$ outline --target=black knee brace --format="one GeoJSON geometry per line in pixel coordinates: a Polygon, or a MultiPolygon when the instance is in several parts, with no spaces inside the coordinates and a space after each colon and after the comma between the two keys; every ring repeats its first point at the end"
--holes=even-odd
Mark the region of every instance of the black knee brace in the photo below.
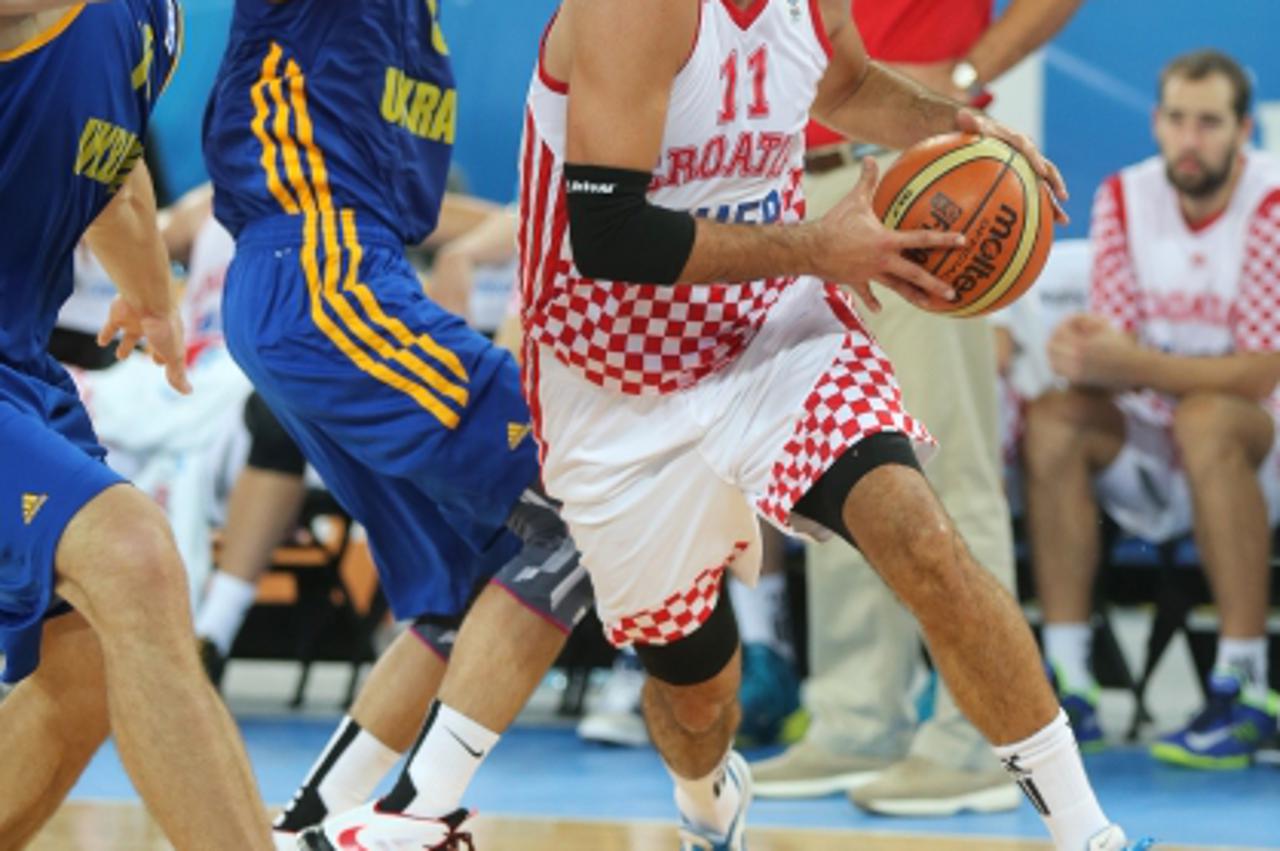
{"type": "Polygon", "coordinates": [[[246,402],[244,412],[244,421],[252,439],[248,460],[248,466],[258,469],[300,476],[305,472],[306,460],[301,451],[259,394],[255,391],[246,402]]]}
{"type": "Polygon", "coordinates": [[[728,590],[723,583],[716,604],[706,621],[687,637],[662,645],[635,643],[634,649],[649,675],[672,685],[689,686],[708,681],[720,673],[730,661],[739,646],[739,633],[728,590]]]}
{"type": "Polygon", "coordinates": [[[877,433],[863,439],[847,449],[803,496],[794,505],[792,512],[817,523],[844,538],[856,547],[856,543],[843,518],[843,508],[848,495],[861,478],[880,466],[894,464],[910,467],[919,471],[921,467],[910,440],[901,432],[887,431],[877,433]]]}

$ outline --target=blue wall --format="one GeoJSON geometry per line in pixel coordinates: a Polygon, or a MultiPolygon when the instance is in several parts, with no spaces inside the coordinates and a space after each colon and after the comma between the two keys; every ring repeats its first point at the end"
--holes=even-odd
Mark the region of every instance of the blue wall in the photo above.
{"type": "MultiPolygon", "coordinates": [[[[1083,235],[1093,190],[1107,173],[1154,152],[1149,129],[1155,79],[1164,61],[1179,52],[1208,45],[1228,51],[1249,66],[1257,79],[1258,100],[1280,100],[1280,55],[1275,39],[1280,30],[1280,0],[1220,0],[1216,5],[1197,0],[1094,0],[1087,2],[1046,53],[1045,126],[1047,150],[1064,171],[1072,189],[1070,228],[1061,235],[1083,235]]],[[[461,92],[455,160],[473,192],[497,201],[513,198],[524,97],[541,30],[558,1],[552,0],[445,0],[442,15],[461,92]]],[[[186,57],[154,120],[162,174],[169,189],[176,193],[205,179],[199,151],[199,125],[204,101],[224,45],[232,0],[185,0],[189,24],[186,57]]]]}

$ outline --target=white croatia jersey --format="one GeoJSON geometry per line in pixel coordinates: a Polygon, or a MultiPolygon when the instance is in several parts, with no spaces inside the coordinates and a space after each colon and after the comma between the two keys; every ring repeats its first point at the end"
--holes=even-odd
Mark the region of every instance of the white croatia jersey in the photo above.
{"type": "MultiPolygon", "coordinates": [[[[1163,160],[1158,156],[1129,167],[1105,181],[1095,199],[1090,232],[1094,253],[1090,299],[1091,309],[1106,316],[1145,345],[1180,356],[1212,356],[1280,350],[1280,158],[1250,149],[1246,154],[1244,171],[1224,212],[1209,221],[1193,227],[1183,218],[1176,191],[1167,179],[1163,160]]],[[[1125,407],[1152,422],[1170,423],[1174,401],[1150,391],[1127,395],[1125,407]]],[[[1280,413],[1280,395],[1273,394],[1267,405],[1273,413],[1280,413]]]]}
{"type": "MultiPolygon", "coordinates": [[[[521,227],[519,235],[522,312],[528,341],[548,346],[558,359],[598,385],[629,394],[666,393],[689,386],[722,367],[742,352],[791,278],[762,279],[747,283],[672,286],[586,279],[576,270],[568,237],[563,177],[567,85],[548,76],[540,59],[528,95],[521,164],[521,227]]],[[[650,203],[723,221],[761,225],[802,220],[803,131],[831,50],[815,0],[755,0],[748,9],[738,9],[731,0],[701,0],[696,40],[684,67],[674,79],[660,154],[648,192],[650,203]]]]}

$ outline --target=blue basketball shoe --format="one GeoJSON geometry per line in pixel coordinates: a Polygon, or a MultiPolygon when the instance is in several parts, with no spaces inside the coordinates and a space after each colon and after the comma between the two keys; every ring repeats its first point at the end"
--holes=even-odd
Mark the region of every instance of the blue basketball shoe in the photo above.
{"type": "Polygon", "coordinates": [[[1106,744],[1098,715],[1098,706],[1100,690],[1095,683],[1088,691],[1069,691],[1064,679],[1055,666],[1048,665],[1048,674],[1056,694],[1063,709],[1066,713],[1080,750],[1085,753],[1094,753],[1106,749],[1106,744]]]}
{"type": "Polygon", "coordinates": [[[739,798],[737,810],[732,821],[723,835],[696,824],[681,813],[679,831],[680,851],[747,851],[745,838],[746,814],[752,799],[752,784],[749,768],[743,757],[735,751],[730,753],[725,766],[724,783],[733,785],[738,790],[739,798]]]}
{"type": "Polygon", "coordinates": [[[1280,694],[1269,690],[1261,695],[1249,695],[1242,687],[1242,680],[1235,672],[1218,670],[1211,674],[1208,684],[1208,701],[1204,708],[1185,729],[1162,737],[1151,749],[1152,755],[1162,761],[1192,768],[1215,770],[1233,770],[1247,768],[1262,743],[1277,732],[1277,718],[1280,714],[1280,694]]]}

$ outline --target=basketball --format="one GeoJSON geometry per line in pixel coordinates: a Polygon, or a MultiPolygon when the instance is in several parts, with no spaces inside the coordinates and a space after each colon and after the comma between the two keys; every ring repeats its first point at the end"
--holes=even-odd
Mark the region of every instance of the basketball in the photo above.
{"type": "Polygon", "coordinates": [[[962,249],[911,251],[907,256],[956,289],[958,297],[954,303],[931,297],[927,310],[959,317],[975,316],[1006,307],[1028,289],[1043,268],[1053,237],[1053,208],[1047,188],[1024,156],[1000,139],[968,134],[952,133],[930,138],[906,150],[883,175],[872,201],[875,212],[888,227],[899,229],[937,229],[964,233],[968,241],[962,249]]]}

